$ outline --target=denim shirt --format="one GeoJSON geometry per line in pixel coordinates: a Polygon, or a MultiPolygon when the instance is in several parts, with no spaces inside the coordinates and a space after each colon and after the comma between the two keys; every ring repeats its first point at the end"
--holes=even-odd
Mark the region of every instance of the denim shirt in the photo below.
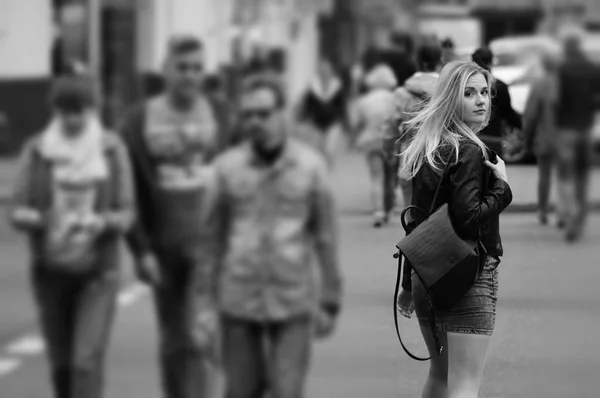
{"type": "Polygon", "coordinates": [[[208,186],[204,218],[207,236],[202,240],[204,258],[197,279],[201,294],[214,300],[223,314],[258,321],[278,321],[310,313],[319,299],[321,305],[339,306],[341,294],[341,278],[338,264],[336,215],[326,165],[319,155],[303,144],[289,140],[279,160],[268,166],[257,157],[249,144],[230,150],[217,159],[214,164],[213,183],[208,186]],[[315,290],[317,278],[314,262],[315,255],[321,274],[320,293],[315,290]]]}

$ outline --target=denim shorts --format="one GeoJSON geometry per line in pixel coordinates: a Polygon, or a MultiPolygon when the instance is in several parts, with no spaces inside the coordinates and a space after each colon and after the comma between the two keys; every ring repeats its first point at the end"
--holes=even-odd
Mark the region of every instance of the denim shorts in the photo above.
{"type": "MultiPolygon", "coordinates": [[[[478,280],[469,291],[448,310],[435,310],[435,322],[437,330],[446,332],[487,335],[492,335],[494,329],[498,289],[498,267],[500,263],[499,257],[488,256],[485,261],[484,268],[478,280]]],[[[424,327],[430,327],[429,297],[419,278],[413,274],[412,283],[412,288],[415,310],[420,325],[424,327]]]]}

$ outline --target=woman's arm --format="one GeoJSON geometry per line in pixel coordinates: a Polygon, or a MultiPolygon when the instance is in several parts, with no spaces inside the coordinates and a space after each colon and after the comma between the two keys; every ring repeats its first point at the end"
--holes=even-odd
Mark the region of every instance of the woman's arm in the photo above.
{"type": "Polygon", "coordinates": [[[19,230],[29,232],[43,228],[44,218],[41,212],[32,206],[32,178],[35,159],[35,148],[34,141],[30,140],[25,145],[22,151],[18,162],[17,173],[15,177],[13,191],[12,202],[9,211],[9,220],[14,227],[19,230]]]}
{"type": "Polygon", "coordinates": [[[101,214],[105,225],[105,229],[110,232],[116,232],[122,234],[129,232],[135,219],[136,207],[132,171],[129,156],[127,150],[121,140],[115,135],[110,137],[116,141],[112,161],[114,162],[111,170],[114,174],[110,177],[115,179],[114,189],[115,189],[116,198],[112,208],[101,214]]]}
{"type": "Polygon", "coordinates": [[[469,144],[462,149],[458,163],[449,169],[450,195],[449,209],[455,227],[460,235],[475,239],[484,225],[499,215],[512,202],[512,193],[508,183],[501,179],[496,179],[491,187],[483,188],[483,173],[487,171],[479,146],[469,144]]]}

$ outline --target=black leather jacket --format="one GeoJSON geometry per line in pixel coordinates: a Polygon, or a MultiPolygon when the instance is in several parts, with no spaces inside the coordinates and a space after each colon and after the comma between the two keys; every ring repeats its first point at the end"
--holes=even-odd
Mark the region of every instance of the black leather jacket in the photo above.
{"type": "MultiPolygon", "coordinates": [[[[483,155],[480,149],[476,144],[469,142],[461,142],[459,149],[459,155],[458,162],[453,148],[444,148],[439,151],[444,164],[450,157],[452,162],[448,169],[447,174],[442,184],[435,208],[448,202],[450,215],[456,232],[465,239],[480,239],[489,255],[499,257],[503,255],[503,249],[499,229],[499,214],[512,202],[512,193],[508,184],[504,181],[495,177],[489,167],[485,165],[483,155]]],[[[413,179],[413,190],[412,205],[422,208],[425,212],[429,212],[442,172],[436,170],[428,164],[424,164],[413,179]]],[[[405,262],[404,276],[402,285],[405,290],[411,290],[411,265],[405,262]]],[[[413,211],[413,223],[417,225],[425,219],[425,216],[413,211]]],[[[490,161],[495,162],[496,154],[490,150],[488,154],[490,161]]]]}

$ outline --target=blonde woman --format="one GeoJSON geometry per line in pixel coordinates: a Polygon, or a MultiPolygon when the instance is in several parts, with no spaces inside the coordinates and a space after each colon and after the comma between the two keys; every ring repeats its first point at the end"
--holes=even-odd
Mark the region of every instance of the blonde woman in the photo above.
{"type": "Polygon", "coordinates": [[[391,68],[385,65],[378,65],[365,78],[365,83],[368,89],[367,93],[358,99],[350,116],[352,125],[358,133],[356,147],[365,153],[371,182],[371,192],[374,226],[379,227],[386,223],[392,206],[384,204],[384,164],[386,160],[384,150],[384,141],[391,133],[391,129],[396,110],[393,91],[397,85],[397,81],[391,68]]]}
{"type": "MultiPolygon", "coordinates": [[[[438,357],[436,352],[433,333],[429,320],[428,295],[417,276],[411,278],[411,268],[404,270],[403,287],[397,299],[399,312],[407,317],[416,312],[424,339],[432,356],[429,374],[422,396],[426,398],[477,398],[480,389],[489,340],[494,329],[498,284],[498,266],[503,252],[499,229],[499,214],[512,202],[512,194],[508,184],[504,162],[485,146],[476,134],[488,123],[490,116],[490,93],[492,89],[492,77],[487,71],[470,62],[454,61],[445,66],[441,72],[435,92],[426,107],[410,123],[417,131],[405,153],[405,169],[411,176],[414,190],[412,204],[425,209],[429,209],[446,163],[451,162],[444,178],[436,207],[448,202],[452,220],[458,233],[470,239],[480,238],[488,254],[481,276],[467,294],[446,311],[436,311],[436,330],[444,349],[438,357]]],[[[424,216],[414,214],[413,224],[422,222],[424,216]]]]}

